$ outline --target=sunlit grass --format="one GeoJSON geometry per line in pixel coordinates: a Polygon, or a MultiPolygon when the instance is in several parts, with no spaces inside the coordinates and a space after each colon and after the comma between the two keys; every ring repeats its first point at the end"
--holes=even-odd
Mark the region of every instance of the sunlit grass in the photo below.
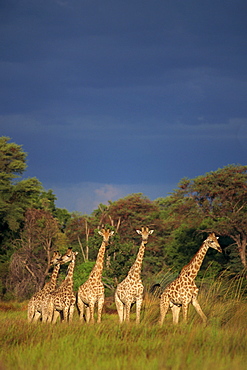
{"type": "Polygon", "coordinates": [[[59,323],[55,325],[33,324],[28,324],[26,316],[26,303],[20,304],[8,304],[8,308],[4,309],[4,304],[0,304],[0,369],[7,370],[21,369],[29,370],[62,369],[131,370],[141,369],[156,370],[168,369],[173,370],[193,369],[212,370],[216,369],[223,370],[246,370],[247,356],[247,303],[243,294],[237,291],[237,285],[239,281],[229,283],[225,285],[217,280],[215,288],[211,285],[208,289],[202,289],[199,298],[201,306],[208,318],[207,326],[202,325],[201,319],[191,306],[187,326],[181,322],[178,326],[173,326],[171,313],[169,311],[162,327],[158,326],[159,312],[159,299],[147,293],[143,306],[140,326],[135,324],[135,315],[134,306],[131,315],[131,323],[119,325],[117,313],[109,314],[104,313],[101,324],[88,325],[80,323],[76,312],[73,322],[69,324],[59,323]],[[235,289],[235,296],[231,290],[235,289]]]}

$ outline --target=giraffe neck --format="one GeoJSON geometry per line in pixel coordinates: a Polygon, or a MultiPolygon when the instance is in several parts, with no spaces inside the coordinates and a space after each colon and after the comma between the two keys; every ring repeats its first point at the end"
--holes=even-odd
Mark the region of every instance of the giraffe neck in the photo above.
{"type": "Polygon", "coordinates": [[[143,259],[145,250],[145,246],[146,244],[142,241],[141,245],[138,252],[136,259],[130,270],[128,274],[129,277],[137,279],[140,277],[142,264],[143,259]]]}
{"type": "Polygon", "coordinates": [[[182,276],[186,274],[190,279],[195,279],[199,271],[205,256],[209,247],[206,243],[203,243],[199,250],[196,254],[192,259],[188,265],[184,266],[182,270],[181,271],[180,276],[182,276]]]}
{"type": "Polygon", "coordinates": [[[56,264],[53,270],[53,271],[49,284],[50,291],[51,290],[55,290],[56,288],[56,284],[57,278],[60,268],[60,264],[56,264]]]}
{"type": "Polygon", "coordinates": [[[74,288],[73,287],[73,276],[75,264],[75,262],[76,261],[72,260],[69,265],[67,272],[66,278],[65,279],[61,285],[61,287],[66,285],[67,286],[74,288]]]}
{"type": "Polygon", "coordinates": [[[103,241],[99,250],[98,253],[95,265],[90,274],[89,278],[97,278],[101,279],[102,275],[103,268],[104,262],[104,258],[106,246],[106,243],[103,241]]]}

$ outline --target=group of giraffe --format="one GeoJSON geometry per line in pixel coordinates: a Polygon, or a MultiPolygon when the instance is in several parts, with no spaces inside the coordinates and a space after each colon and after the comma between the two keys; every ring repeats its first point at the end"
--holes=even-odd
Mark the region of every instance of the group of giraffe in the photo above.
{"type": "MultiPolygon", "coordinates": [[[[50,281],[45,285],[43,289],[35,294],[28,303],[28,322],[35,322],[39,321],[55,323],[60,315],[62,321],[71,322],[73,315],[76,302],[78,307],[80,320],[84,320],[84,316],[87,323],[94,323],[94,310],[96,303],[98,307],[97,318],[97,323],[101,322],[102,311],[104,303],[104,286],[102,282],[102,276],[104,261],[105,250],[114,231],[102,228],[98,233],[103,237],[102,243],[99,249],[96,261],[87,281],[78,288],[77,300],[73,290],[73,274],[77,252],[73,252],[70,247],[62,257],[58,252],[54,252],[51,262],[54,267],[50,281]],[[56,283],[59,270],[61,265],[69,262],[66,278],[57,289],[56,283]]],[[[160,298],[160,325],[162,325],[168,309],[171,308],[173,317],[173,323],[177,324],[179,320],[179,314],[182,307],[184,323],[187,319],[188,306],[191,302],[205,323],[207,319],[200,306],[197,299],[199,290],[194,282],[207,251],[210,247],[222,253],[222,251],[217,238],[214,233],[210,233],[188,265],[183,268],[178,277],[165,288],[160,298]]],[[[141,278],[141,268],[148,237],[154,232],[147,227],[143,227],[136,232],[141,235],[142,239],[136,259],[125,279],[117,285],[115,293],[115,302],[120,322],[129,322],[131,305],[136,304],[136,323],[140,323],[140,315],[143,298],[144,287],[141,278]]]]}

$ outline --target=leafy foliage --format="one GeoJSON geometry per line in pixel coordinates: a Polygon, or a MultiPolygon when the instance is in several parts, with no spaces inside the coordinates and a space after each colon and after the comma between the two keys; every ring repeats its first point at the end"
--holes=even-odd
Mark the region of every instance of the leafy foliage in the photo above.
{"type": "Polygon", "coordinates": [[[204,231],[214,231],[221,235],[229,236],[234,241],[242,263],[244,268],[247,268],[246,259],[247,227],[247,166],[234,165],[230,165],[216,171],[208,173],[193,180],[184,179],[179,183],[179,188],[173,195],[176,205],[180,200],[182,207],[177,207],[177,214],[181,214],[186,215],[192,222],[194,218],[202,224],[208,223],[209,227],[204,231]],[[191,204],[191,211],[190,211],[187,204],[191,204]]]}
{"type": "Polygon", "coordinates": [[[29,295],[39,288],[43,288],[45,277],[48,275],[52,253],[56,248],[56,242],[59,232],[58,223],[48,211],[33,209],[28,209],[25,216],[25,223],[24,228],[21,234],[20,247],[13,253],[10,264],[9,270],[8,287],[14,294],[16,298],[21,298],[29,295]]]}
{"type": "Polygon", "coordinates": [[[21,146],[10,142],[10,138],[6,137],[0,137],[0,248],[0,295],[5,294],[6,290],[13,293],[18,298],[23,298],[43,285],[48,272],[51,253],[53,248],[55,248],[55,239],[59,243],[59,247],[64,248],[67,241],[65,235],[61,234],[60,230],[64,230],[70,216],[68,210],[61,210],[56,208],[55,203],[56,197],[51,190],[45,191],[40,183],[36,178],[20,179],[24,172],[27,166],[26,161],[27,154],[23,151],[21,146]]]}
{"type": "Polygon", "coordinates": [[[78,292],[78,288],[88,279],[89,275],[95,264],[95,262],[93,261],[85,261],[87,262],[80,263],[76,263],[76,267],[75,267],[73,279],[74,281],[74,290],[78,292]]]}
{"type": "Polygon", "coordinates": [[[32,178],[19,181],[15,180],[21,176],[26,168],[26,154],[19,145],[12,143],[7,143],[10,139],[6,137],[1,137],[0,140],[0,227],[1,231],[0,238],[0,251],[2,255],[6,253],[6,250],[2,249],[2,245],[9,241],[10,237],[16,238],[18,236],[18,232],[23,222],[25,210],[33,204],[36,198],[40,193],[42,188],[40,183],[36,178],[32,178]]]}
{"type": "Polygon", "coordinates": [[[176,190],[168,196],[152,201],[141,193],[133,194],[106,205],[101,204],[89,215],[71,214],[65,209],[60,209],[55,206],[56,197],[51,189],[45,192],[37,178],[21,179],[26,167],[26,154],[20,145],[10,142],[9,137],[0,137],[0,295],[6,294],[6,288],[20,298],[25,296],[42,286],[48,273],[48,268],[51,251],[55,248],[65,251],[69,245],[81,252],[78,257],[75,271],[76,281],[81,284],[95,260],[102,240],[97,231],[102,225],[115,231],[114,235],[111,239],[105,254],[104,281],[112,290],[127,274],[136,257],[141,241],[135,230],[147,225],[154,232],[147,243],[142,268],[143,279],[152,283],[152,277],[159,274],[161,281],[170,270],[175,275],[187,264],[199,248],[207,233],[213,231],[220,236],[220,243],[223,248],[223,255],[209,251],[200,270],[199,278],[210,268],[209,276],[214,279],[226,266],[231,275],[241,275],[244,266],[246,270],[247,216],[247,166],[231,165],[192,179],[186,178],[181,180],[176,190]]]}

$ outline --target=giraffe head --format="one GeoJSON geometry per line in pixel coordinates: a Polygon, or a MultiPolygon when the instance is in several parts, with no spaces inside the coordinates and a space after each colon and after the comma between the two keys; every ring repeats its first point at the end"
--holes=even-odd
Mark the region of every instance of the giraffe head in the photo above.
{"type": "Polygon", "coordinates": [[[78,253],[79,252],[74,252],[73,253],[72,248],[68,248],[68,249],[64,255],[60,258],[60,264],[64,264],[72,261],[78,253]]]}
{"type": "Polygon", "coordinates": [[[60,263],[61,255],[58,251],[54,251],[53,255],[50,262],[50,266],[55,265],[59,263],[60,263]]]}
{"type": "Polygon", "coordinates": [[[102,229],[98,231],[99,235],[101,235],[103,237],[103,241],[107,247],[109,241],[110,235],[111,237],[114,233],[115,232],[109,229],[105,230],[103,227],[102,229]]]}
{"type": "Polygon", "coordinates": [[[76,250],[75,252],[71,252],[73,253],[72,260],[76,260],[75,259],[78,254],[78,252],[76,250]]]}
{"type": "Polygon", "coordinates": [[[218,237],[215,236],[215,233],[210,233],[207,238],[204,242],[206,245],[216,250],[221,253],[222,253],[222,250],[218,242],[218,237]]]}
{"type": "Polygon", "coordinates": [[[153,230],[149,230],[149,228],[147,227],[142,227],[141,230],[136,230],[136,232],[142,236],[142,242],[146,244],[148,239],[148,236],[152,234],[155,231],[153,230]]]}

